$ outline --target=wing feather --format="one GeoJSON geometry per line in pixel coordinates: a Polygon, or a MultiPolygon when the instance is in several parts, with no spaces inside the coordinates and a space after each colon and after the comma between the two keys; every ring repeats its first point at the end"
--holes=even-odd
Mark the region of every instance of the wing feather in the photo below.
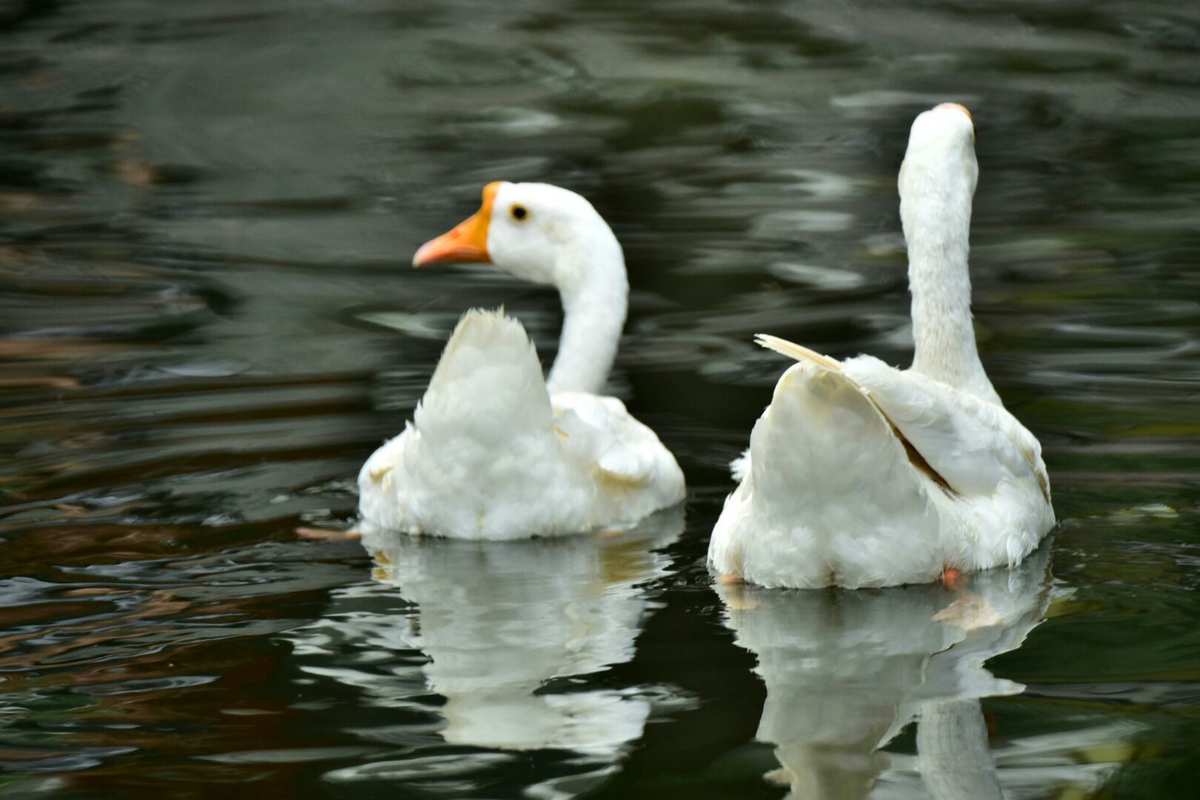
{"type": "Polygon", "coordinates": [[[755,335],[755,342],[761,346],[797,361],[809,361],[836,372],[840,372],[842,368],[839,362],[827,356],[823,355],[803,346],[775,336],[760,333],[755,335]]]}
{"type": "Polygon", "coordinates": [[[1032,475],[1044,496],[1049,500],[1049,484],[1037,440],[1006,409],[915,372],[893,368],[870,356],[861,356],[841,362],[797,344],[777,337],[761,334],[755,338],[759,345],[798,361],[809,362],[845,375],[882,414],[907,450],[913,465],[948,490],[961,495],[991,494],[1005,474],[1020,476],[1032,475]]]}
{"type": "Polygon", "coordinates": [[[1038,442],[1006,409],[918,373],[891,367],[873,357],[861,356],[844,362],[844,368],[869,394],[876,404],[923,458],[960,494],[990,494],[1005,475],[1035,477],[1044,495],[1049,493],[1038,442]]]}
{"type": "Polygon", "coordinates": [[[648,485],[656,476],[661,446],[650,431],[629,415],[623,403],[616,398],[577,393],[555,393],[553,400],[556,426],[566,435],[561,439],[564,450],[595,470],[599,477],[619,486],[631,487],[648,485]]]}

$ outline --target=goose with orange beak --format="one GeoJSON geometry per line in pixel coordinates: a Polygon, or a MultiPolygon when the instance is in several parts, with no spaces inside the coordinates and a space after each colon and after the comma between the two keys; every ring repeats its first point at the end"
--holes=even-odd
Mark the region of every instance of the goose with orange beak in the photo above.
{"type": "Polygon", "coordinates": [[[653,431],[632,417],[618,398],[600,395],[614,360],[627,309],[628,285],[622,250],[608,225],[583,196],[548,184],[495,182],[484,187],[480,211],[417,250],[412,265],[422,269],[449,262],[486,262],[528,281],[557,287],[565,312],[558,356],[545,379],[533,344],[519,322],[498,311],[471,310],[460,320],[448,342],[424,396],[403,432],[379,447],[359,472],[360,512],[366,524],[411,533],[486,540],[503,540],[625,527],[684,498],[684,479],[678,464],[653,431]]]}
{"type": "Polygon", "coordinates": [[[796,361],[778,380],[771,402],[753,428],[748,456],[734,463],[739,486],[727,499],[709,542],[708,564],[724,580],[803,589],[835,585],[853,588],[927,582],[1022,561],[1056,522],[1039,441],[1003,406],[979,359],[972,321],[968,257],[971,208],[978,175],[972,117],[963,106],[946,102],[917,116],[899,174],[900,214],[908,251],[914,357],[911,367],[902,371],[868,355],[839,361],[777,337],[760,335],[757,343],[796,361]]]}

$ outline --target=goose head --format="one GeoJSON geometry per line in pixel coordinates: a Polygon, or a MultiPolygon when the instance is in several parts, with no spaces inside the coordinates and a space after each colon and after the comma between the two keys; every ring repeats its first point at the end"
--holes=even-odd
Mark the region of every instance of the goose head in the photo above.
{"type": "Polygon", "coordinates": [[[901,200],[901,213],[906,235],[910,234],[913,211],[918,207],[954,208],[964,210],[969,218],[972,197],[978,180],[978,165],[974,150],[974,129],[971,114],[965,107],[956,103],[943,103],[918,115],[912,125],[905,157],[901,167],[898,181],[901,200]]]}
{"type": "Polygon", "coordinates": [[[419,268],[446,262],[479,262],[490,263],[519,278],[564,289],[587,282],[590,273],[605,269],[604,264],[619,264],[622,275],[624,265],[620,247],[609,226],[585,198],[569,190],[543,183],[514,183],[498,181],[487,184],[483,189],[481,209],[454,228],[422,245],[414,255],[413,266],[419,268]]]}

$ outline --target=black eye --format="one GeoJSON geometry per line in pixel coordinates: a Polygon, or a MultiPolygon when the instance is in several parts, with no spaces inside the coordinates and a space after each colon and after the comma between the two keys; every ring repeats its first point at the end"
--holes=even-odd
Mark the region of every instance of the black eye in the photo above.
{"type": "Polygon", "coordinates": [[[516,204],[511,207],[510,212],[513,218],[519,221],[525,219],[528,215],[528,210],[522,205],[516,204]]]}

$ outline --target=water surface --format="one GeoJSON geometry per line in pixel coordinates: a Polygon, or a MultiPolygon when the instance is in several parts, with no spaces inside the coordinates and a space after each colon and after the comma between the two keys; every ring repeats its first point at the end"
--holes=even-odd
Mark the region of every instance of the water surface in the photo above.
{"type": "Polygon", "coordinates": [[[585,0],[525,3],[292,0],[192,3],[11,2],[0,8],[0,599],[0,786],[9,796],[152,797],[242,792],[301,797],[982,797],[1186,797],[1200,764],[1200,357],[1200,145],[1200,14],[1177,3],[836,3],[662,2],[637,8],[585,0]],[[703,564],[708,535],[729,484],[723,464],[740,450],[784,365],[750,340],[765,330],[842,357],[864,351],[905,364],[911,347],[894,179],[913,115],[941,99],[973,108],[982,171],[972,238],[976,317],[983,359],[1002,397],[1043,441],[1061,524],[1052,541],[1018,570],[977,577],[964,597],[935,588],[803,593],[715,590],[703,564]],[[350,524],[357,466],[413,409],[454,321],[467,306],[503,304],[524,321],[548,363],[561,319],[555,295],[483,268],[407,269],[414,247],[475,209],[481,184],[497,179],[555,181],[588,195],[623,241],[633,287],[631,314],[610,388],[676,452],[691,482],[688,505],[623,537],[487,546],[378,537],[361,544],[297,541],[295,527],[350,524]]]}

